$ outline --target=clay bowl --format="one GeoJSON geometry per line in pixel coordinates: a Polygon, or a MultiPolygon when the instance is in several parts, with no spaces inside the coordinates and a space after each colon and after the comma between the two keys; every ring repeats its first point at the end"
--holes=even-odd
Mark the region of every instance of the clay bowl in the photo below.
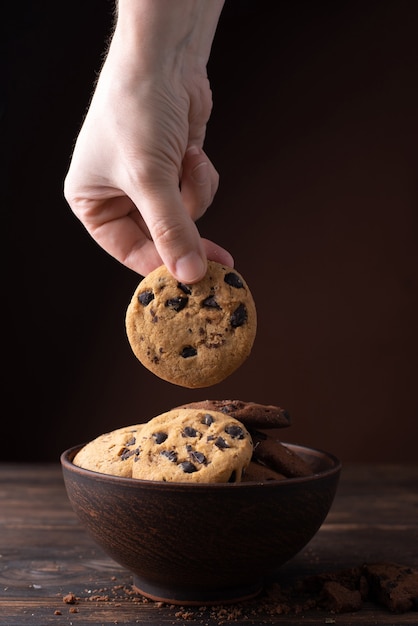
{"type": "Polygon", "coordinates": [[[336,492],[341,468],[339,460],[327,452],[292,444],[286,444],[310,464],[315,472],[312,476],[265,483],[213,484],[190,484],[138,480],[107,475],[79,468],[71,462],[80,446],[73,447],[61,455],[62,470],[69,499],[82,524],[104,551],[133,574],[133,587],[148,598],[176,604],[191,605],[230,603],[253,597],[261,591],[265,578],[274,575],[278,568],[297,554],[314,536],[327,516],[336,492]]]}

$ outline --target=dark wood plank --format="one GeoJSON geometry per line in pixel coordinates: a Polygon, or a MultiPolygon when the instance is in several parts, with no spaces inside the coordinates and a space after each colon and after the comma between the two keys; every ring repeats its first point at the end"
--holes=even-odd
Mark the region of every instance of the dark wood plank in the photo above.
{"type": "Polygon", "coordinates": [[[417,625],[416,612],[399,616],[388,615],[367,605],[358,613],[338,615],[314,611],[292,616],[284,615],[273,616],[244,614],[235,620],[228,619],[223,613],[223,609],[193,609],[185,612],[177,607],[157,607],[149,605],[133,606],[127,603],[108,603],[104,606],[94,602],[86,603],[77,606],[78,613],[69,613],[67,609],[62,610],[62,615],[54,614],[57,604],[47,599],[48,605],[42,600],[38,602],[23,601],[16,611],[16,604],[1,603],[2,616],[0,623],[5,626],[48,626],[52,624],[56,626],[86,625],[115,626],[115,624],[135,624],[159,626],[183,626],[187,624],[197,624],[201,626],[208,626],[224,624],[235,624],[253,626],[277,624],[284,626],[324,624],[334,624],[344,626],[381,624],[391,626],[417,625]]]}
{"type": "MultiPolygon", "coordinates": [[[[81,527],[67,499],[60,468],[56,465],[9,465],[0,465],[0,624],[4,626],[94,624],[100,625],[129,624],[178,624],[193,623],[212,626],[227,619],[219,607],[187,609],[186,615],[181,607],[163,606],[131,593],[131,575],[101,551],[81,527]],[[68,604],[62,600],[69,594],[74,594],[76,604],[68,604]]],[[[284,585],[308,575],[351,567],[374,561],[395,561],[418,568],[418,466],[350,466],[344,469],[336,499],[328,518],[313,540],[299,555],[280,570],[276,580],[284,585]]],[[[322,611],[306,611],[302,615],[274,616],[272,604],[265,610],[262,598],[238,606],[243,613],[234,623],[257,624],[314,624],[335,623],[341,626],[378,623],[390,625],[417,624],[417,612],[394,615],[372,603],[365,603],[359,612],[335,615],[322,611]]]]}

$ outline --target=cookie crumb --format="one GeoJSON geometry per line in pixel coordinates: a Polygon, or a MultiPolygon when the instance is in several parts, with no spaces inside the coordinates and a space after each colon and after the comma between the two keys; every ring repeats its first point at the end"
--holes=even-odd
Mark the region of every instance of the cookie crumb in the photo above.
{"type": "MultiPolygon", "coordinates": [[[[418,611],[418,605],[415,600],[418,596],[417,578],[418,570],[403,565],[392,563],[379,563],[332,571],[327,571],[303,577],[288,585],[273,581],[255,598],[231,604],[223,605],[179,606],[160,601],[154,601],[140,594],[130,585],[117,585],[99,590],[90,590],[91,597],[81,598],[88,601],[92,598],[96,601],[112,603],[114,607],[126,606],[127,601],[138,604],[151,604],[157,608],[163,608],[172,612],[173,624],[182,621],[198,621],[202,624],[206,623],[208,618],[216,621],[218,626],[226,624],[242,624],[248,622],[260,624],[269,623],[279,616],[291,615],[304,617],[309,611],[322,611],[324,624],[334,624],[338,622],[334,615],[357,612],[363,610],[363,602],[375,603],[391,612],[404,613],[411,611],[418,611]],[[395,597],[399,599],[397,604],[382,603],[373,585],[368,586],[366,578],[371,576],[379,576],[383,586],[390,590],[396,590],[396,594],[391,596],[393,603],[395,597]],[[400,585],[402,579],[407,594],[400,596],[400,585]],[[406,603],[405,597],[410,598],[406,603]]],[[[70,604],[80,600],[71,593],[64,596],[70,604]]],[[[71,607],[70,613],[78,612],[77,608],[71,607]]],[[[61,615],[58,609],[54,614],[61,615]]]]}
{"type": "Polygon", "coordinates": [[[356,589],[353,590],[346,587],[339,582],[331,581],[327,581],[323,587],[322,595],[324,606],[326,609],[336,613],[355,612],[359,611],[362,606],[362,600],[360,592],[356,589]]]}
{"type": "Polygon", "coordinates": [[[64,596],[63,597],[63,602],[66,604],[75,604],[77,603],[77,599],[74,593],[69,593],[64,596]]]}

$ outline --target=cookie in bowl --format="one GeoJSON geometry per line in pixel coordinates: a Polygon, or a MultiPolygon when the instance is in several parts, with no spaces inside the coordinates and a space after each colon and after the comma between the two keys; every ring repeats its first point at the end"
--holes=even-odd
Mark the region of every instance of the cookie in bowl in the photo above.
{"type": "Polygon", "coordinates": [[[162,481],[211,483],[228,482],[240,482],[252,458],[253,448],[251,436],[240,422],[220,412],[195,409],[174,409],[152,419],[143,427],[132,466],[132,478],[162,481]]]}
{"type": "Polygon", "coordinates": [[[78,466],[83,468],[102,473],[125,477],[132,477],[132,463],[136,448],[139,435],[144,425],[139,424],[120,428],[100,435],[95,438],[84,445],[73,459],[73,463],[78,466]]]}
{"type": "Polygon", "coordinates": [[[196,408],[219,411],[240,421],[249,429],[273,429],[287,427],[291,425],[291,419],[288,411],[279,406],[263,404],[252,401],[234,400],[215,400],[205,399],[207,400],[195,401],[178,406],[177,408],[196,408]]]}

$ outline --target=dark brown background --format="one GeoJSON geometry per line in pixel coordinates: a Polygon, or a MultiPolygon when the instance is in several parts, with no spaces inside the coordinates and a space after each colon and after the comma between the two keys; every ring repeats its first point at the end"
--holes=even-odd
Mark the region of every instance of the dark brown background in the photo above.
{"type": "Polygon", "coordinates": [[[221,175],[220,187],[213,206],[199,223],[202,234],[230,249],[257,302],[259,328],[253,352],[245,364],[226,381],[210,389],[189,391],[154,378],[133,356],[125,336],[123,315],[139,277],[105,254],[84,231],[63,200],[62,186],[73,142],[87,104],[111,22],[112,3],[101,0],[63,2],[15,2],[6,18],[6,64],[3,68],[1,121],[3,216],[3,245],[7,280],[3,286],[4,398],[0,460],[57,460],[61,451],[107,430],[145,420],[180,403],[205,398],[235,398],[282,405],[292,414],[293,425],[281,434],[285,440],[329,449],[346,461],[417,462],[418,406],[417,381],[418,257],[417,130],[418,4],[413,0],[330,2],[322,1],[228,0],[216,35],[209,67],[215,106],[208,129],[206,148],[221,175]]]}

